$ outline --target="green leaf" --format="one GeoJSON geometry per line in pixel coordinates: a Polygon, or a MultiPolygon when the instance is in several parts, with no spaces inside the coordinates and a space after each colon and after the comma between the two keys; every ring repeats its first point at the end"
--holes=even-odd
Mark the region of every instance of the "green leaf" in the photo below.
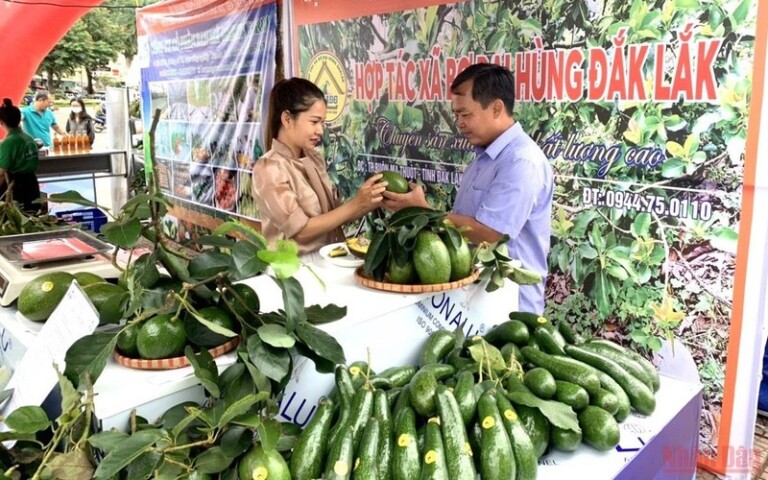
{"type": "Polygon", "coordinates": [[[262,447],[265,451],[275,449],[279,440],[281,432],[281,423],[274,418],[264,418],[261,424],[257,429],[257,430],[262,447]]]}
{"type": "Polygon", "coordinates": [[[346,316],[347,312],[347,306],[338,306],[334,304],[329,304],[325,306],[312,305],[305,308],[307,318],[307,322],[316,325],[324,324],[338,320],[346,316]]]}
{"type": "Polygon", "coordinates": [[[475,253],[477,260],[485,264],[491,263],[495,263],[496,258],[493,250],[494,246],[490,244],[481,243],[476,249],[475,253]]]}
{"type": "Polygon", "coordinates": [[[650,229],[651,221],[651,214],[643,212],[636,215],[631,228],[632,232],[635,237],[648,237],[650,229]]]}
{"type": "Polygon", "coordinates": [[[215,446],[207,449],[197,456],[194,467],[195,470],[207,474],[212,474],[221,472],[231,465],[233,459],[224,455],[224,454],[219,446],[215,446]]]}
{"type": "Polygon", "coordinates": [[[725,252],[730,253],[735,255],[737,252],[738,241],[739,237],[737,232],[728,227],[720,227],[716,229],[707,237],[713,247],[725,252]]]}
{"type": "Polygon", "coordinates": [[[677,178],[683,176],[685,173],[685,165],[681,159],[677,158],[671,158],[663,163],[661,171],[664,178],[677,178]]]}
{"type": "Polygon", "coordinates": [[[81,386],[86,375],[88,376],[91,384],[95,384],[106,365],[107,361],[114,351],[117,340],[117,333],[98,332],[81,338],[74,342],[65,354],[65,376],[77,387],[81,386]]]}
{"type": "Polygon", "coordinates": [[[61,412],[71,412],[79,408],[81,404],[82,396],[75,388],[71,381],[57,369],[58,381],[61,397],[61,412]]]}
{"type": "Polygon", "coordinates": [[[503,357],[498,348],[495,347],[487,342],[483,339],[471,345],[468,349],[473,360],[479,364],[481,364],[485,367],[489,366],[494,372],[499,373],[505,371],[507,368],[503,357]]]}
{"type": "Polygon", "coordinates": [[[610,281],[605,276],[604,272],[600,271],[595,274],[595,279],[594,294],[598,310],[598,311],[603,318],[607,317],[613,309],[610,299],[609,292],[611,288],[607,285],[610,281]]]}
{"type": "Polygon", "coordinates": [[[626,281],[629,277],[628,273],[621,266],[615,265],[610,265],[605,268],[606,273],[616,278],[621,281],[626,281]]]}
{"type": "Polygon", "coordinates": [[[150,254],[143,254],[131,264],[131,269],[134,274],[134,276],[141,286],[147,288],[152,287],[159,280],[161,276],[156,264],[157,258],[157,254],[150,254]]]}
{"type": "Polygon", "coordinates": [[[75,480],[79,479],[92,478],[94,470],[93,466],[87,452],[81,449],[76,449],[65,453],[56,455],[46,464],[48,471],[52,474],[54,478],[62,480],[75,480]]]}
{"type": "Polygon", "coordinates": [[[309,359],[315,364],[315,370],[319,373],[333,373],[335,370],[336,364],[322,357],[309,348],[303,343],[297,342],[295,346],[296,353],[309,359]]]}
{"type": "Polygon", "coordinates": [[[219,273],[227,271],[231,268],[231,257],[225,253],[213,251],[206,251],[194,256],[187,266],[190,274],[193,279],[202,280],[212,277],[219,273]]]}
{"type": "Polygon", "coordinates": [[[255,276],[264,272],[269,264],[258,257],[258,253],[263,251],[249,242],[241,241],[235,244],[232,250],[232,258],[234,266],[233,279],[238,280],[255,276]]]}
{"type": "Polygon", "coordinates": [[[306,313],[304,309],[304,293],[303,288],[296,278],[288,278],[282,279],[274,278],[274,280],[280,287],[282,291],[283,304],[286,316],[286,330],[290,332],[294,331],[298,323],[306,320],[306,313]]]}
{"type": "Polygon", "coordinates": [[[390,251],[389,244],[390,244],[389,237],[390,234],[383,232],[375,232],[372,237],[365,257],[364,268],[364,272],[368,274],[372,274],[382,265],[386,266],[389,258],[390,251]]]}
{"type": "Polygon", "coordinates": [[[290,373],[290,355],[287,350],[275,348],[265,344],[257,335],[250,335],[247,340],[247,350],[249,359],[256,368],[269,378],[279,382],[290,373]]]}
{"type": "Polygon", "coordinates": [[[195,319],[200,323],[210,330],[218,334],[231,338],[236,336],[238,334],[216,323],[210,321],[199,315],[197,311],[189,307],[188,313],[192,314],[195,319]]]}
{"type": "Polygon", "coordinates": [[[288,251],[282,251],[260,250],[257,255],[259,260],[267,263],[273,269],[275,276],[279,279],[285,279],[290,277],[296,273],[301,267],[301,261],[297,255],[288,251]]]}
{"type": "Polygon", "coordinates": [[[127,249],[133,248],[137,244],[140,237],[142,228],[141,221],[137,218],[131,218],[123,222],[109,222],[102,226],[100,232],[105,237],[108,242],[127,249]]]}
{"type": "Polygon", "coordinates": [[[218,384],[218,368],[213,358],[207,349],[202,349],[199,353],[194,353],[192,346],[186,345],[184,354],[189,361],[193,368],[195,376],[199,379],[204,388],[215,398],[220,398],[220,390],[218,384]]]}
{"type": "Polygon", "coordinates": [[[287,333],[284,326],[275,324],[270,324],[268,325],[264,325],[258,328],[257,332],[260,338],[267,344],[275,347],[284,348],[292,348],[297,340],[291,335],[287,333]]]}
{"type": "Polygon", "coordinates": [[[22,406],[13,411],[5,419],[5,424],[11,429],[18,433],[35,433],[46,429],[50,424],[47,414],[40,406],[22,406]]]}
{"type": "Polygon", "coordinates": [[[752,0],[742,0],[738,7],[733,11],[732,15],[735,25],[731,26],[735,30],[744,23],[747,17],[750,7],[753,3],[752,0]]]}
{"type": "Polygon", "coordinates": [[[234,419],[249,412],[254,405],[261,401],[268,399],[269,395],[265,392],[261,392],[257,394],[249,394],[239,399],[227,407],[218,422],[218,426],[222,428],[224,427],[234,419]]]}
{"type": "Polygon", "coordinates": [[[70,190],[60,193],[53,193],[48,196],[48,201],[54,203],[70,203],[78,205],[96,208],[100,208],[104,210],[109,210],[83,197],[79,192],[70,190]]]}
{"type": "Polygon", "coordinates": [[[253,435],[251,431],[243,427],[230,425],[222,436],[221,443],[221,450],[224,455],[230,458],[234,458],[239,456],[251,447],[253,440],[253,435]]]}
{"type": "Polygon", "coordinates": [[[570,406],[560,402],[547,400],[542,400],[529,392],[521,391],[508,392],[507,396],[511,401],[519,405],[524,405],[533,408],[538,408],[541,413],[548,419],[550,423],[562,429],[569,430],[576,432],[581,432],[578,422],[577,415],[570,406]]]}
{"type": "Polygon", "coordinates": [[[100,463],[94,475],[94,479],[110,479],[118,474],[122,470],[145,452],[149,451],[153,444],[163,436],[163,431],[154,429],[139,431],[132,435],[114,448],[100,463]]]}
{"type": "Polygon", "coordinates": [[[260,249],[265,249],[267,245],[266,238],[259,232],[255,229],[239,221],[231,220],[220,224],[213,232],[214,235],[222,235],[239,234],[260,249]]]}
{"type": "Polygon", "coordinates": [[[110,431],[103,431],[95,433],[89,436],[88,441],[92,446],[106,453],[110,453],[114,449],[123,442],[129,438],[129,435],[125,433],[112,430],[110,431]]]}
{"type": "Polygon", "coordinates": [[[579,244],[577,251],[579,255],[583,258],[590,260],[596,258],[598,254],[597,250],[590,245],[585,243],[581,243],[583,244],[579,244]]]}
{"type": "Polygon", "coordinates": [[[186,415],[173,426],[171,433],[172,439],[178,439],[179,435],[183,432],[199,418],[203,414],[203,410],[194,406],[185,408],[185,410],[191,410],[186,415]]]}
{"type": "Polygon", "coordinates": [[[321,357],[326,359],[335,364],[345,364],[346,360],[343,349],[334,337],[322,330],[306,322],[301,322],[297,325],[296,332],[299,339],[311,350],[321,357]]]}
{"type": "Polygon", "coordinates": [[[149,478],[154,478],[153,474],[160,463],[162,459],[162,454],[153,450],[145,452],[129,464],[126,470],[125,480],[143,480],[149,478]]]}
{"type": "MultiPolygon", "coordinates": [[[[520,285],[532,285],[540,283],[544,280],[541,275],[535,272],[529,270],[516,267],[512,267],[509,275],[508,276],[509,279],[520,285]]],[[[498,286],[499,288],[503,287],[503,283],[499,283],[498,286]]]]}
{"type": "MultiPolygon", "coordinates": [[[[193,242],[199,245],[214,247],[232,249],[236,244],[236,240],[233,238],[214,235],[202,235],[193,242]]],[[[246,244],[253,246],[247,242],[243,242],[246,244]]]]}

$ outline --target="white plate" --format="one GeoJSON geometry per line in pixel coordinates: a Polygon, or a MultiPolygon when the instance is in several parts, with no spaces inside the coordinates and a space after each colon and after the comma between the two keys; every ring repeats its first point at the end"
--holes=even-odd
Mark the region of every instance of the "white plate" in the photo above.
{"type": "Polygon", "coordinates": [[[343,242],[339,243],[335,243],[324,246],[319,251],[320,255],[325,259],[336,266],[352,268],[358,267],[364,264],[364,260],[356,257],[351,253],[343,242]],[[330,254],[331,250],[340,246],[344,247],[347,252],[347,256],[331,257],[330,254]]]}

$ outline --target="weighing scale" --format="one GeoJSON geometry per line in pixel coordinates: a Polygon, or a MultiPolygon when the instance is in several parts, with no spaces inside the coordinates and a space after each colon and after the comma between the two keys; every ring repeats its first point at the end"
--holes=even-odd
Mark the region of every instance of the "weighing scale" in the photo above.
{"type": "Polygon", "coordinates": [[[121,273],[104,253],[112,250],[114,247],[76,228],[58,230],[0,237],[0,306],[8,306],[15,300],[26,284],[42,274],[63,271],[70,273],[89,272],[99,275],[104,278],[117,278],[121,273]]]}

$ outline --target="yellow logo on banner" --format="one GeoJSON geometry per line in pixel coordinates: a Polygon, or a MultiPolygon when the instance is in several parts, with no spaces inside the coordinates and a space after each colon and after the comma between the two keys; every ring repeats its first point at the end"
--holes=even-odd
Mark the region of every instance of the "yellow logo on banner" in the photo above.
{"type": "Polygon", "coordinates": [[[325,94],[327,105],[327,114],[326,121],[330,123],[336,121],[341,115],[346,105],[347,99],[347,79],[343,66],[338,58],[331,53],[323,52],[315,55],[310,62],[307,71],[307,78],[318,86],[325,94]]]}

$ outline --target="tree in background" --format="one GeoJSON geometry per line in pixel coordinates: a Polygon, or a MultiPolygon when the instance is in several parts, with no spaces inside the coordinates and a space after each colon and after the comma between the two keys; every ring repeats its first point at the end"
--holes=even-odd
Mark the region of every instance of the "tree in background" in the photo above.
{"type": "Polygon", "coordinates": [[[53,80],[72,74],[79,68],[85,69],[87,80],[87,93],[93,93],[93,72],[98,68],[116,59],[120,54],[124,55],[129,66],[137,51],[135,9],[155,3],[159,0],[106,0],[101,7],[96,7],[78,21],[52,50],[39,66],[38,73],[42,75],[45,71],[49,85],[54,85],[53,80]]]}

